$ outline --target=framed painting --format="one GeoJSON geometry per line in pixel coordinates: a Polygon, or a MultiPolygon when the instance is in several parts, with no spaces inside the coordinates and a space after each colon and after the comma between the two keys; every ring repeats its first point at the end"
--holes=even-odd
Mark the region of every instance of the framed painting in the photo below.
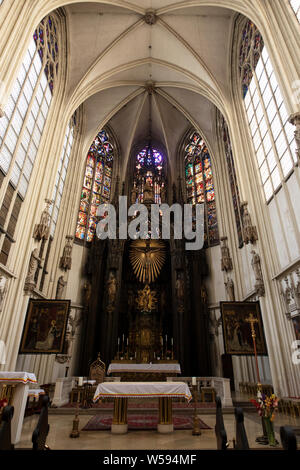
{"type": "Polygon", "coordinates": [[[252,318],[256,336],[255,338],[257,354],[260,355],[268,355],[267,350],[264,333],[262,320],[259,301],[254,302],[220,302],[222,321],[225,353],[232,355],[254,355],[254,348],[250,321],[252,318]]]}
{"type": "Polygon", "coordinates": [[[19,353],[22,354],[61,354],[64,350],[64,343],[68,319],[70,307],[70,300],[49,300],[29,299],[28,307],[21,342],[19,353]]]}

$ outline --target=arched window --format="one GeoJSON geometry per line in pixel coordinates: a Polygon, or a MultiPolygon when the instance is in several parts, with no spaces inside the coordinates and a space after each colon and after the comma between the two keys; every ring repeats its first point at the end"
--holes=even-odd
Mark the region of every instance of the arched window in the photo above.
{"type": "Polygon", "coordinates": [[[3,242],[0,258],[0,262],[6,264],[14,234],[21,204],[25,197],[50,106],[58,73],[59,57],[59,49],[58,26],[55,15],[49,15],[43,19],[35,32],[18,73],[5,109],[5,116],[0,119],[0,178],[7,186],[2,206],[0,210],[0,225],[6,236],[3,242]]]}
{"type": "Polygon", "coordinates": [[[205,204],[205,246],[212,246],[219,243],[219,239],[217,219],[216,209],[215,194],[212,174],[211,159],[206,145],[204,141],[198,133],[194,131],[189,135],[187,143],[185,147],[185,174],[187,198],[187,202],[191,204],[205,204]]]}
{"type": "Polygon", "coordinates": [[[270,200],[275,191],[279,189],[284,179],[290,175],[297,160],[296,153],[296,145],[294,135],[294,126],[289,123],[288,115],[278,83],[267,50],[260,33],[251,20],[247,21],[243,30],[239,54],[239,68],[244,102],[257,160],[266,201],[270,200]]]}
{"type": "Polygon", "coordinates": [[[101,130],[96,137],[88,153],[84,181],[82,191],[78,218],[76,230],[76,238],[80,240],[85,240],[90,243],[93,239],[95,234],[97,221],[96,216],[97,207],[101,204],[109,201],[111,194],[112,173],[114,154],[114,148],[111,142],[109,133],[105,130],[101,130]]]}
{"type": "Polygon", "coordinates": [[[225,153],[229,178],[231,192],[236,223],[238,239],[238,242],[240,249],[243,245],[242,220],[241,208],[239,191],[236,174],[229,133],[228,127],[225,120],[223,116],[221,118],[221,127],[225,153]]]}
{"type": "Polygon", "coordinates": [[[300,0],[289,0],[290,4],[294,11],[296,15],[299,22],[300,24],[300,0]]]}
{"type": "Polygon", "coordinates": [[[143,201],[143,190],[146,180],[153,187],[154,193],[155,203],[159,204],[166,201],[161,201],[161,190],[166,184],[164,169],[164,158],[160,151],[150,145],[142,149],[137,155],[136,159],[134,183],[137,194],[137,202],[142,203],[143,201]]]}

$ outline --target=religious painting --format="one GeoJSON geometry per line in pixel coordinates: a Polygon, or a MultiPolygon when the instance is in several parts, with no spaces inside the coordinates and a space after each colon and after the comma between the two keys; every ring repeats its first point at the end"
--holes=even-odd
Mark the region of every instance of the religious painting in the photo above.
{"type": "Polygon", "coordinates": [[[46,300],[30,299],[28,306],[19,354],[61,354],[64,350],[64,343],[70,306],[70,300],[46,300]]]}
{"type": "Polygon", "coordinates": [[[292,322],[294,327],[295,332],[296,340],[300,340],[300,317],[299,315],[292,318],[292,322]]]}
{"type": "Polygon", "coordinates": [[[253,324],[255,335],[255,339],[257,355],[267,355],[267,351],[259,302],[259,301],[255,302],[220,302],[222,320],[225,354],[238,355],[254,355],[254,346],[251,327],[253,324]]]}

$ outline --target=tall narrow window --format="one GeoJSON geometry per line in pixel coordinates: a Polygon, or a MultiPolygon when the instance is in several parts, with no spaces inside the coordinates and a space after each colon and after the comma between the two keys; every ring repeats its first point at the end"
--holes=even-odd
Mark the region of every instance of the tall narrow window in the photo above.
{"type": "Polygon", "coordinates": [[[0,121],[0,169],[7,179],[6,200],[5,205],[0,208],[2,229],[6,234],[2,250],[0,256],[0,262],[6,264],[11,242],[13,241],[14,231],[9,229],[16,226],[10,223],[10,217],[17,219],[21,205],[19,201],[25,198],[38,149],[48,113],[58,72],[58,59],[59,55],[57,26],[54,16],[49,15],[43,19],[34,34],[24,58],[7,104],[5,108],[5,115],[0,121]]]}
{"type": "Polygon", "coordinates": [[[64,140],[64,142],[56,178],[55,185],[52,196],[53,204],[50,209],[51,219],[51,236],[54,236],[54,234],[58,218],[64,187],[69,163],[73,145],[74,141],[74,134],[76,126],[76,114],[74,114],[71,119],[69,124],[68,124],[64,140]]]}
{"type": "Polygon", "coordinates": [[[225,154],[226,156],[227,166],[229,177],[230,186],[232,197],[238,238],[238,242],[240,249],[243,245],[242,220],[241,208],[239,191],[236,174],[234,162],[231,145],[228,127],[223,116],[222,115],[221,122],[221,126],[223,138],[225,154]]]}
{"type": "Polygon", "coordinates": [[[205,204],[205,246],[207,247],[215,245],[219,243],[219,237],[217,220],[215,194],[212,174],[211,159],[206,145],[204,141],[198,133],[194,131],[190,135],[185,150],[185,172],[186,182],[187,202],[193,204],[205,204]]]}
{"type": "Polygon", "coordinates": [[[254,24],[249,19],[243,30],[239,58],[239,66],[244,102],[257,160],[266,201],[270,200],[276,190],[280,187],[282,182],[291,172],[297,160],[296,153],[296,144],[294,136],[294,126],[289,123],[288,115],[278,83],[267,50],[260,33],[254,24]]]}
{"type": "Polygon", "coordinates": [[[299,22],[300,24],[300,0],[289,0],[290,4],[294,11],[296,15],[299,22]]]}
{"type": "Polygon", "coordinates": [[[90,243],[93,239],[95,234],[97,221],[96,217],[97,207],[102,203],[110,201],[111,192],[112,174],[114,154],[114,148],[110,140],[110,136],[107,131],[102,130],[97,135],[88,153],[87,159],[83,186],[82,191],[78,218],[76,230],[76,238],[80,240],[85,240],[90,243]]]}
{"type": "Polygon", "coordinates": [[[143,192],[146,182],[153,188],[155,204],[159,204],[166,201],[161,201],[161,192],[163,187],[165,187],[166,183],[164,168],[164,160],[160,151],[155,148],[149,143],[149,145],[141,150],[137,155],[136,160],[134,183],[137,193],[137,202],[143,203],[143,192]]]}

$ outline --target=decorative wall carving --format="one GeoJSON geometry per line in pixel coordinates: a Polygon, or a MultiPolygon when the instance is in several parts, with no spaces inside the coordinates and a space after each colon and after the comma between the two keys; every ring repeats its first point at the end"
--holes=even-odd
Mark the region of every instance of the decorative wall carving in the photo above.
{"type": "Polygon", "coordinates": [[[46,208],[43,211],[41,215],[40,223],[35,225],[34,229],[33,238],[38,241],[42,240],[42,239],[46,240],[49,238],[50,230],[50,225],[51,217],[49,213],[50,208],[53,203],[53,201],[48,199],[45,199],[46,204],[46,208]]]}
{"type": "Polygon", "coordinates": [[[61,257],[59,266],[60,268],[61,269],[66,271],[71,269],[72,261],[72,245],[71,241],[73,240],[73,236],[67,235],[66,238],[66,243],[64,248],[62,257],[61,257]]]}
{"type": "Polygon", "coordinates": [[[261,262],[259,254],[254,251],[256,250],[252,250],[251,252],[252,256],[251,264],[252,266],[256,281],[254,287],[256,292],[259,297],[265,295],[265,291],[263,278],[261,266],[261,262]]]}
{"type": "Polygon", "coordinates": [[[152,26],[153,25],[156,23],[157,19],[156,15],[154,10],[148,10],[145,15],[144,17],[145,23],[152,26]]]}
{"type": "Polygon", "coordinates": [[[221,270],[224,271],[231,271],[233,268],[232,260],[230,256],[230,251],[228,246],[227,245],[227,237],[225,236],[220,238],[221,243],[223,243],[223,245],[221,245],[221,270]]]}

